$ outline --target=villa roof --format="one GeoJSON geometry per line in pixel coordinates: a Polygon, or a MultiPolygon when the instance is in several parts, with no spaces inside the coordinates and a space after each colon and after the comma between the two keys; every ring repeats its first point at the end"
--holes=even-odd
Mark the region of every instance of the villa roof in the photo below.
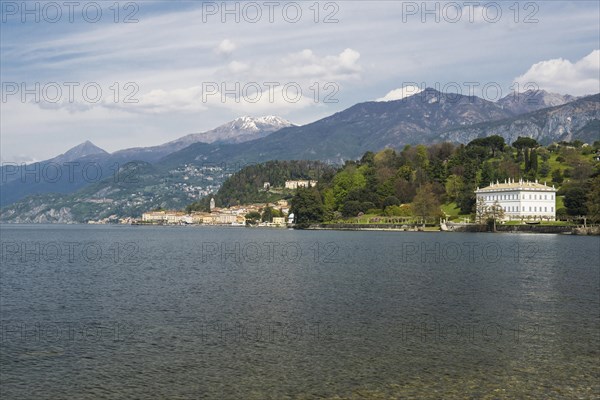
{"type": "Polygon", "coordinates": [[[529,190],[552,191],[558,191],[554,186],[550,187],[545,184],[538,183],[538,181],[533,182],[520,180],[518,181],[510,180],[506,181],[503,183],[496,181],[496,183],[492,183],[488,186],[480,189],[478,186],[476,193],[487,192],[503,191],[514,190],[529,190]]]}

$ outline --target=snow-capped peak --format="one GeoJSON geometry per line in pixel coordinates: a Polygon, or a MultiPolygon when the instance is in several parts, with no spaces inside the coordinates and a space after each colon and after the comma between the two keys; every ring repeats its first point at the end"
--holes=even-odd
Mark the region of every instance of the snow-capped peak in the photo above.
{"type": "MultiPolygon", "coordinates": [[[[231,121],[228,125],[228,127],[238,130],[244,130],[256,132],[266,130],[273,130],[280,129],[284,127],[292,126],[293,124],[283,118],[276,116],[250,117],[252,116],[243,116],[231,121]]],[[[216,129],[222,128],[220,127],[216,129]]]]}
{"type": "Polygon", "coordinates": [[[197,142],[212,143],[218,142],[221,143],[240,143],[264,137],[280,129],[287,127],[294,126],[292,123],[278,116],[265,116],[261,117],[243,116],[236,119],[207,132],[188,135],[173,142],[182,146],[197,142]]]}

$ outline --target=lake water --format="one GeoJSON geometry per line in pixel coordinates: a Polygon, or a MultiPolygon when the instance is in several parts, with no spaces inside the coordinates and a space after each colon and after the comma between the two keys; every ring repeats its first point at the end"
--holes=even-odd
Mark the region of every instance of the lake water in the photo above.
{"type": "Polygon", "coordinates": [[[321,398],[594,398],[600,393],[599,238],[561,235],[303,231],[235,228],[95,226],[4,226],[0,227],[2,250],[0,289],[1,323],[0,374],[2,399],[111,398],[304,399],[321,398]]]}

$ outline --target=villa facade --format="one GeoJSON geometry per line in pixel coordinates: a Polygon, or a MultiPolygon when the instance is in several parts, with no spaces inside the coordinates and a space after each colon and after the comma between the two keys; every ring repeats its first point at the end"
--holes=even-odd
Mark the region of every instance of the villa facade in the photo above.
{"type": "Polygon", "coordinates": [[[288,180],[290,181],[285,181],[285,188],[288,189],[296,189],[300,187],[305,188],[315,187],[317,185],[318,181],[314,180],[288,180]]]}
{"type": "Polygon", "coordinates": [[[518,181],[510,180],[503,183],[492,183],[487,187],[475,190],[478,206],[479,207],[482,201],[485,206],[492,206],[497,202],[504,212],[504,220],[555,220],[556,212],[556,189],[540,183],[520,180],[518,181]]]}

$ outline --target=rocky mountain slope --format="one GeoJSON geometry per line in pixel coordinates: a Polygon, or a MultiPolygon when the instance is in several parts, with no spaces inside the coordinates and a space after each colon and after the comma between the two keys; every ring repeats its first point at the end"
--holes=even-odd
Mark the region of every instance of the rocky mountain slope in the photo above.
{"type": "Polygon", "coordinates": [[[295,126],[290,122],[277,116],[251,117],[249,116],[243,116],[206,132],[190,134],[169,142],[156,146],[125,149],[116,152],[112,154],[113,158],[122,161],[128,161],[137,160],[141,161],[154,162],[164,157],[169,154],[187,147],[195,143],[241,143],[265,137],[276,131],[285,127],[295,126]]]}
{"type": "Polygon", "coordinates": [[[511,143],[520,136],[535,138],[539,143],[544,144],[561,141],[572,141],[577,139],[590,143],[600,139],[600,132],[597,127],[600,120],[600,94],[592,95],[559,106],[547,108],[514,117],[491,122],[482,123],[471,126],[452,129],[441,133],[438,139],[454,142],[467,143],[475,138],[494,135],[503,136],[507,142],[511,143]]]}
{"type": "Polygon", "coordinates": [[[161,162],[170,166],[185,163],[220,162],[224,160],[231,163],[260,162],[275,159],[287,160],[296,159],[320,160],[338,163],[359,157],[366,151],[376,151],[387,147],[399,149],[408,144],[427,144],[443,141],[466,143],[475,138],[497,134],[511,142],[519,136],[532,136],[543,144],[558,140],[593,140],[593,132],[586,126],[598,119],[598,95],[590,96],[554,107],[544,108],[524,114],[517,114],[508,107],[509,101],[505,99],[504,106],[475,97],[441,93],[429,88],[416,95],[396,101],[361,103],[321,120],[303,126],[284,128],[265,138],[247,142],[242,146],[234,144],[211,144],[197,143],[164,158],[161,162]]]}
{"type": "Polygon", "coordinates": [[[153,163],[170,154],[197,142],[216,143],[240,143],[259,138],[263,138],[284,127],[295,126],[288,121],[277,116],[254,117],[244,116],[236,119],[207,132],[188,135],[159,146],[133,148],[117,151],[111,154],[87,141],[52,159],[25,166],[2,166],[2,180],[0,184],[0,206],[4,206],[30,195],[49,193],[73,193],[81,188],[115,175],[117,170],[132,161],[141,161],[153,163]]]}

